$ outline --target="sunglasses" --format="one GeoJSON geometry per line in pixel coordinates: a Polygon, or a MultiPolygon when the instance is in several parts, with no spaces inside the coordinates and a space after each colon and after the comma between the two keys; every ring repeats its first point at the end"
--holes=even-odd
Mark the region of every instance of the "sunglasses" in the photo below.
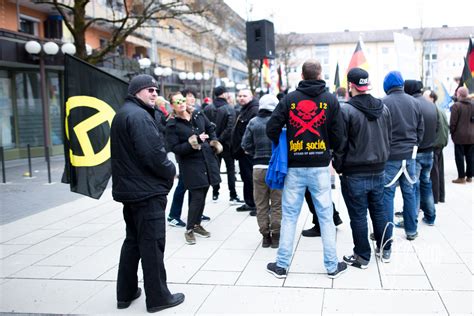
{"type": "Polygon", "coordinates": [[[149,88],[146,90],[150,93],[152,93],[156,92],[158,95],[158,89],[154,88],[149,88]]]}
{"type": "Polygon", "coordinates": [[[174,100],[173,103],[173,104],[177,104],[177,105],[185,103],[187,101],[184,99],[176,99],[178,100],[174,100]]]}

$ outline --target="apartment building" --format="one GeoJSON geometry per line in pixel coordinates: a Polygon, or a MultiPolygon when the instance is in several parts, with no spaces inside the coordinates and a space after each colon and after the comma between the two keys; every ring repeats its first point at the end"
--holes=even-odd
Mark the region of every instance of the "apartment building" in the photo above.
{"type": "Polygon", "coordinates": [[[315,58],[321,61],[323,69],[323,76],[328,86],[332,89],[335,77],[336,65],[339,64],[339,75],[341,79],[345,74],[358,40],[362,39],[364,44],[362,49],[367,60],[373,89],[373,95],[383,96],[383,79],[389,71],[400,69],[399,58],[394,41],[394,33],[399,33],[413,37],[415,49],[415,66],[418,80],[422,80],[425,86],[433,87],[434,79],[442,82],[449,92],[453,92],[456,86],[454,78],[461,75],[463,64],[463,60],[467,51],[469,37],[474,35],[474,26],[458,27],[442,26],[444,27],[410,29],[406,28],[390,30],[378,30],[359,32],[350,31],[330,33],[296,34],[290,34],[293,50],[289,78],[293,87],[300,79],[300,68],[305,59],[315,58]]]}
{"type": "MultiPolygon", "coordinates": [[[[73,43],[73,38],[65,26],[59,13],[50,5],[27,0],[0,0],[0,144],[7,160],[26,157],[26,149],[29,144],[33,156],[44,156],[44,148],[48,146],[52,154],[63,154],[63,91],[64,55],[58,47],[62,48],[65,43],[73,43]],[[37,41],[45,52],[45,42],[55,42],[57,47],[53,49],[54,54],[33,55],[27,52],[24,44],[32,40],[37,41]],[[50,144],[44,141],[46,134],[50,144]]],[[[197,89],[201,97],[209,95],[215,84],[223,80],[234,85],[245,81],[247,77],[245,59],[245,21],[234,12],[221,0],[214,0],[227,11],[224,17],[214,12],[215,19],[210,20],[211,15],[189,15],[178,19],[161,21],[152,27],[142,27],[128,37],[123,44],[96,65],[102,69],[126,80],[137,73],[147,73],[156,77],[161,84],[162,94],[166,96],[169,91],[191,86],[197,89]]],[[[124,9],[124,0],[91,0],[86,9],[86,16],[107,18],[120,16],[124,9]]],[[[112,24],[105,22],[93,26],[86,34],[87,50],[93,51],[105,45],[110,38],[112,24]]],[[[128,6],[140,6],[144,1],[126,0],[128,6]]]]}

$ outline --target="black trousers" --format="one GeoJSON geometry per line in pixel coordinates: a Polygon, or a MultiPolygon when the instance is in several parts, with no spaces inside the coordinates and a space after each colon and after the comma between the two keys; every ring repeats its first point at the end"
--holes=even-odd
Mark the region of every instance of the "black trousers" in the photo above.
{"type": "Polygon", "coordinates": [[[472,178],[473,174],[473,168],[474,148],[474,144],[455,144],[455,160],[458,173],[458,178],[463,178],[465,177],[472,178]],[[465,165],[464,160],[466,161],[466,169],[464,169],[465,165]]]}
{"type": "Polygon", "coordinates": [[[432,188],[434,203],[445,202],[445,191],[444,168],[444,160],[442,148],[435,148],[433,152],[433,166],[431,170],[430,176],[432,183],[432,188]]]}
{"type": "MultiPolygon", "coordinates": [[[[305,199],[308,205],[310,211],[313,217],[312,223],[319,229],[320,228],[319,223],[314,204],[312,200],[311,194],[309,190],[307,189],[306,188],[305,195],[305,199]]],[[[339,217],[339,212],[336,210],[335,205],[333,202],[333,219],[339,217]]]]}
{"type": "Polygon", "coordinates": [[[238,160],[239,162],[240,174],[243,182],[243,186],[244,200],[248,206],[255,207],[255,204],[253,194],[253,166],[251,157],[245,154],[238,160]]]}
{"type": "MultiPolygon", "coordinates": [[[[223,158],[226,166],[227,179],[228,187],[230,194],[230,198],[234,198],[237,197],[236,189],[235,184],[236,180],[235,171],[235,162],[232,156],[230,149],[224,148],[223,152],[216,157],[218,157],[218,161],[219,169],[220,170],[222,160],[223,158]]],[[[217,195],[219,193],[220,185],[218,184],[214,186],[213,187],[213,195],[217,195]]]]}
{"type": "Polygon", "coordinates": [[[146,304],[147,308],[153,307],[164,304],[170,299],[171,294],[167,286],[167,277],[163,259],[165,248],[165,212],[167,200],[165,195],[159,195],[137,203],[124,203],[123,214],[126,225],[126,237],[122,246],[119,265],[117,283],[117,301],[130,301],[133,297],[137,290],[138,284],[137,270],[140,258],[142,264],[144,283],[144,288],[146,296],[146,304]]]}
{"type": "Polygon", "coordinates": [[[193,229],[195,225],[201,225],[201,219],[204,209],[205,205],[205,201],[209,186],[204,188],[192,189],[189,190],[189,199],[188,216],[186,229],[193,229]]]}

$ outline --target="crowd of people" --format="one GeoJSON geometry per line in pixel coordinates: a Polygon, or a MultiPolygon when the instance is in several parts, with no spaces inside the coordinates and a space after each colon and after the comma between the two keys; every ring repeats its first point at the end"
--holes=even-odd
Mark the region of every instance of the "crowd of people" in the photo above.
{"type": "Polygon", "coordinates": [[[375,255],[384,263],[390,262],[393,226],[403,228],[407,239],[414,240],[418,235],[418,212],[422,211],[422,221],[431,227],[436,221],[436,204],[445,202],[443,149],[447,144],[450,131],[454,143],[458,178],[452,181],[457,184],[472,183],[474,136],[474,100],[465,87],[458,88],[449,123],[444,112],[435,105],[437,95],[417,80],[404,80],[400,72],[392,71],[386,75],[383,84],[386,96],[380,99],[370,95],[371,83],[367,71],[355,67],[347,73],[348,91],[341,87],[335,95],[329,92],[322,77],[322,66],[317,60],[307,60],[302,67],[302,79],[295,91],[275,96],[269,94],[256,98],[249,89],[239,90],[234,106],[225,87],[221,86],[214,88],[213,100],[206,98],[199,104],[195,90],[174,91],[166,99],[158,94],[158,84],[152,76],[138,75],[131,80],[126,101],[114,118],[111,130],[111,147],[113,198],[123,204],[123,214],[126,225],[126,236],[121,250],[117,286],[117,308],[126,308],[141,295],[137,277],[138,261],[142,262],[147,311],[154,312],[180,304],[185,300],[182,293],[171,294],[167,286],[163,259],[165,246],[165,224],[185,228],[185,242],[190,245],[196,244],[196,236],[209,238],[212,234],[203,227],[202,222],[211,220],[204,213],[208,191],[212,190],[212,202],[220,199],[221,164],[224,159],[230,205],[238,205],[236,211],[256,216],[263,247],[278,248],[275,262],[268,263],[266,270],[278,278],[285,278],[293,255],[295,232],[302,205],[305,200],[313,216],[313,227],[302,232],[305,237],[321,237],[324,257],[323,262],[329,278],[337,278],[350,267],[367,269],[372,254],[369,237],[376,241],[375,255]],[[339,259],[336,249],[336,226],[343,224],[330,195],[334,187],[334,170],[339,175],[342,195],[349,215],[354,247],[352,252],[339,259]],[[173,153],[179,167],[179,174],[169,214],[165,215],[167,199],[176,175],[176,168],[169,158],[173,153]],[[403,196],[403,212],[394,212],[394,198],[397,185],[403,196]],[[235,160],[243,183],[243,200],[237,194],[235,160]],[[189,196],[186,223],[181,216],[186,190],[189,196]],[[373,234],[369,234],[367,213],[371,218],[373,234]]]}

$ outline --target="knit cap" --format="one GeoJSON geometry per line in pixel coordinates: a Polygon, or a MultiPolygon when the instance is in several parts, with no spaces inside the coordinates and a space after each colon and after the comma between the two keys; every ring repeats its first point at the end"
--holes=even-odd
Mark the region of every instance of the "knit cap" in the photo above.
{"type": "Polygon", "coordinates": [[[140,74],[132,78],[132,79],[129,84],[128,88],[128,92],[129,94],[134,95],[143,89],[153,87],[158,88],[157,82],[152,76],[144,74],[140,74]]]}
{"type": "Polygon", "coordinates": [[[265,94],[267,95],[262,96],[259,101],[259,110],[263,110],[261,109],[267,110],[273,112],[273,111],[276,107],[279,101],[277,97],[273,95],[269,94],[265,94]]]}

